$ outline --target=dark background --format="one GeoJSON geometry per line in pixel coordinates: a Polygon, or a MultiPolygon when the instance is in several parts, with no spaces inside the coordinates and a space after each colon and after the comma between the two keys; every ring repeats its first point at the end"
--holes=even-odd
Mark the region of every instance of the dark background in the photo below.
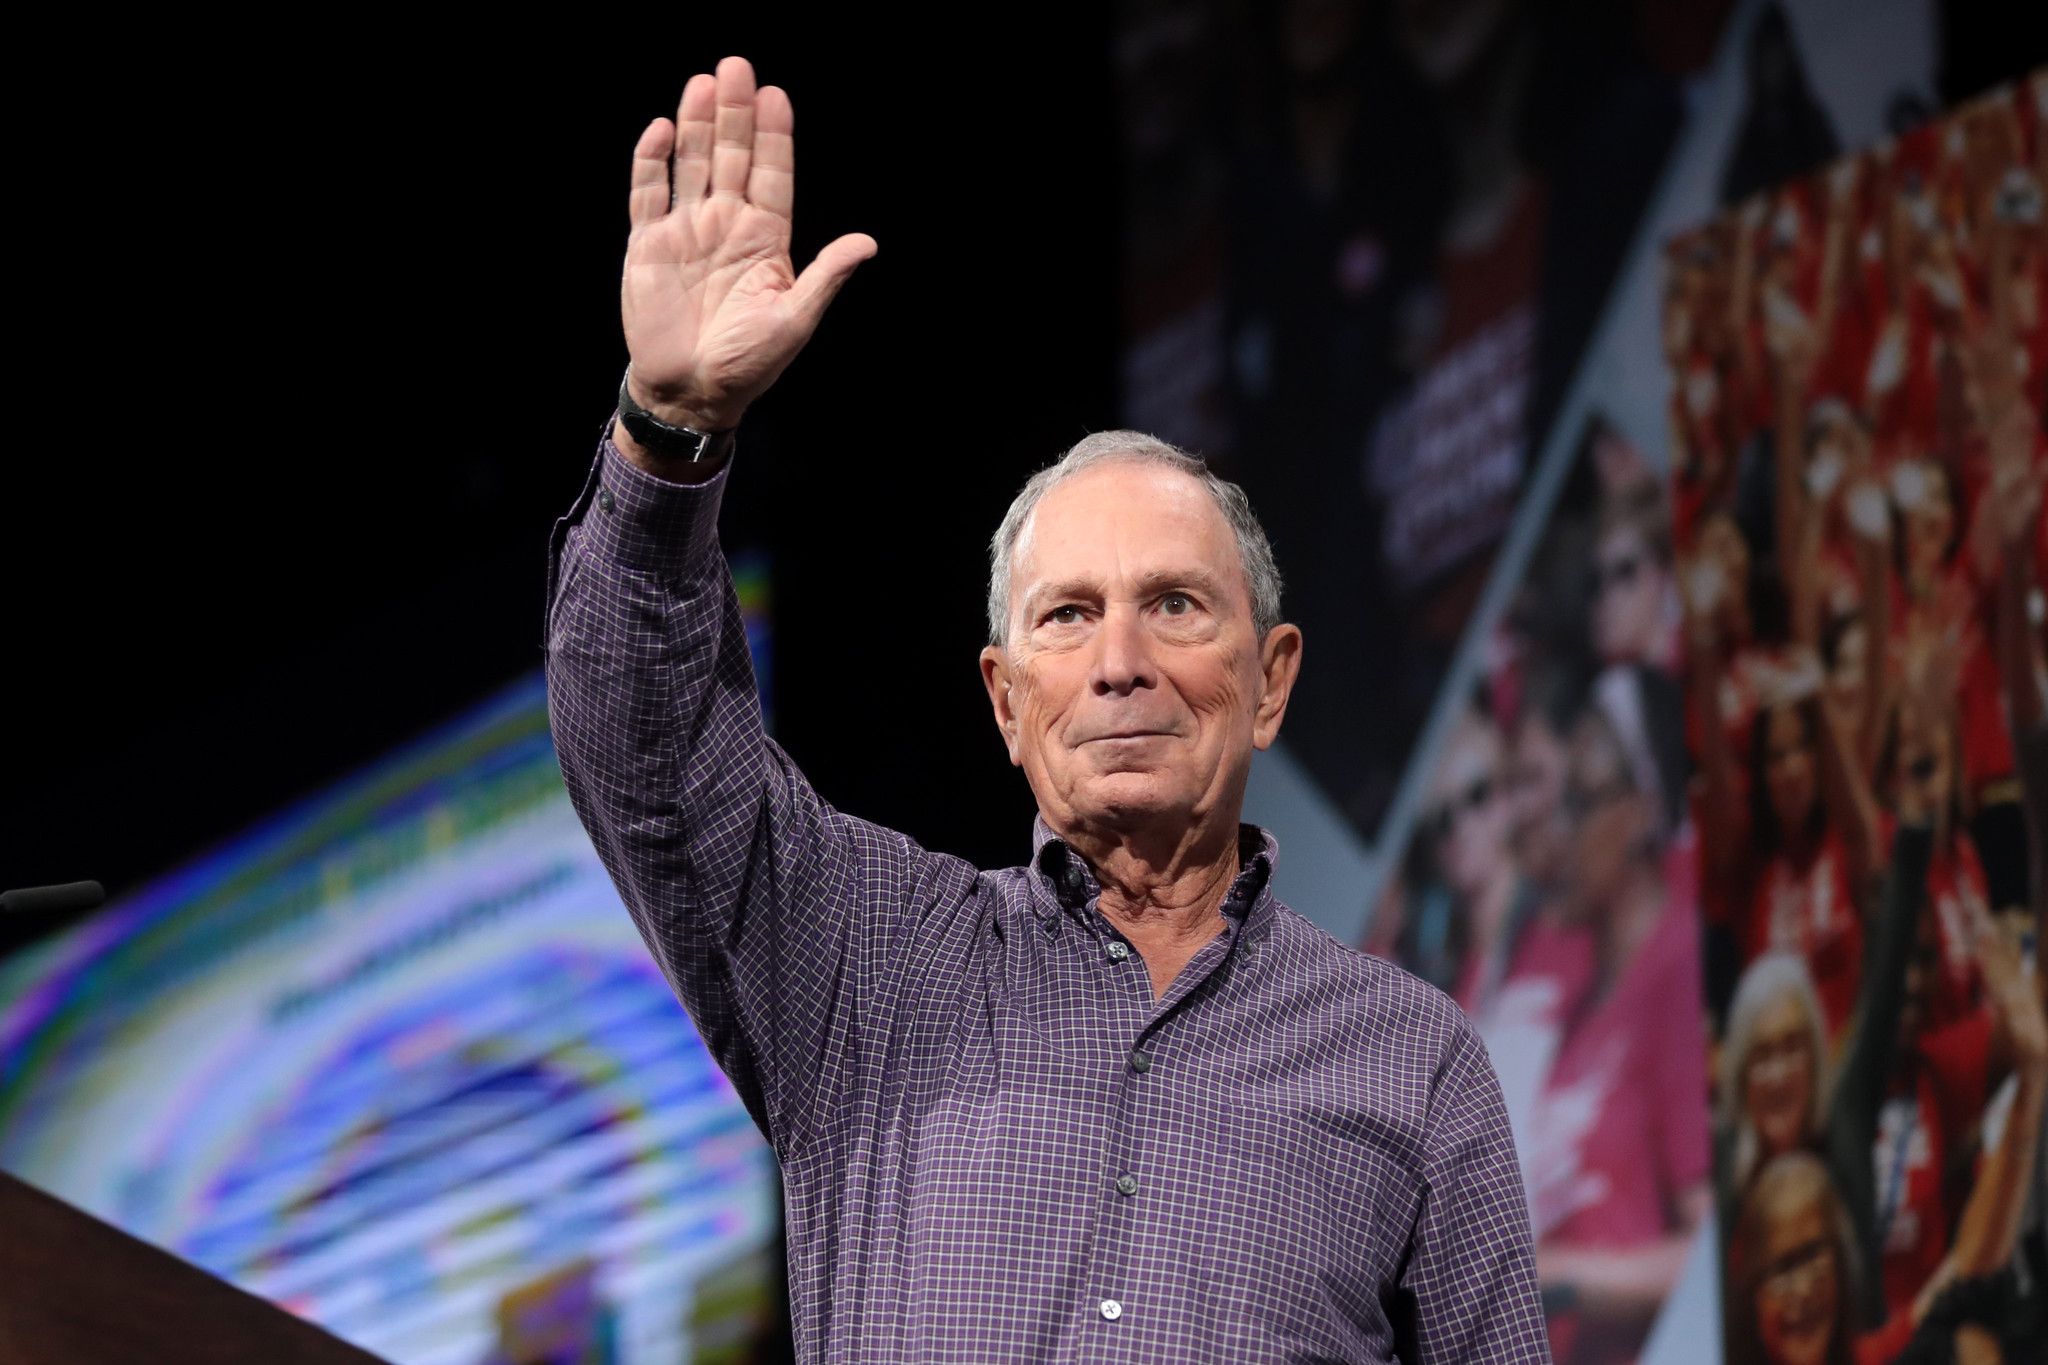
{"type": "MultiPolygon", "coordinates": [[[[842,294],[812,344],[744,425],[723,527],[728,546],[765,546],[774,558],[777,732],[829,800],[987,865],[1026,855],[1032,803],[994,733],[977,675],[987,536],[1022,479],[1086,431],[1113,425],[1117,211],[1107,8],[1073,3],[1034,7],[1030,22],[969,38],[861,5],[832,16],[758,5],[743,22],[673,9],[641,35],[621,12],[537,26],[203,34],[184,26],[121,35],[108,77],[50,92],[15,163],[34,241],[13,408],[25,429],[0,477],[8,564],[6,806],[0,813],[0,887],[97,877],[117,894],[445,719],[539,663],[547,530],[579,489],[626,360],[616,311],[630,149],[648,119],[672,112],[684,79],[737,51],[795,99],[799,130],[798,265],[842,231],[870,231],[882,248],[842,294]]],[[[0,948],[56,925],[0,922],[0,948]]]]}
{"type": "MultiPolygon", "coordinates": [[[[1087,430],[1114,425],[1120,207],[1110,5],[1056,0],[1022,13],[770,6],[579,12],[540,23],[340,19],[308,11],[254,26],[193,19],[81,23],[18,51],[32,86],[13,142],[16,441],[0,468],[0,525],[8,568],[0,887],[96,877],[118,894],[431,727],[538,664],[546,530],[578,489],[624,362],[615,303],[630,148],[647,119],[670,112],[686,76],[737,50],[795,98],[799,129],[798,262],[843,230],[871,231],[880,242],[805,353],[747,422],[726,512],[726,540],[774,554],[777,733],[829,800],[985,865],[1025,853],[1032,803],[995,737],[976,676],[986,538],[1022,478],[1087,430]]],[[[1954,0],[1944,8],[1943,99],[1963,97],[2042,60],[2039,34],[2017,34],[2018,7],[1954,0]]],[[[0,921],[0,952],[58,925],[0,921]]]]}

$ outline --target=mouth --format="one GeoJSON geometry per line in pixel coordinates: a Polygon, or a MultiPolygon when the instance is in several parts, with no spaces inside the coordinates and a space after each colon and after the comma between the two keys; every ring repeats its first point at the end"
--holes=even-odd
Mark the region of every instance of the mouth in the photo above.
{"type": "Polygon", "coordinates": [[[1827,1322],[1817,1302],[1805,1302],[1780,1316],[1781,1331],[1787,1336],[1803,1337],[1810,1336],[1825,1329],[1827,1322]]]}
{"type": "Polygon", "coordinates": [[[1080,741],[1080,745],[1174,737],[1171,731],[1153,729],[1128,729],[1090,736],[1080,741]]]}

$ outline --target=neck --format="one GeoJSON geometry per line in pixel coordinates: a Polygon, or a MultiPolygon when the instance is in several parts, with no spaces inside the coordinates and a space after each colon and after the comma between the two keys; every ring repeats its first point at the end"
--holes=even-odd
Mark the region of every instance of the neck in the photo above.
{"type": "Polygon", "coordinates": [[[1065,840],[1090,864],[1102,892],[1097,906],[1101,914],[1136,947],[1152,976],[1155,996],[1162,995],[1189,960],[1224,927],[1221,909],[1239,870],[1237,811],[1232,810],[1229,819],[1215,819],[1178,831],[1060,831],[1065,840]]]}
{"type": "Polygon", "coordinates": [[[1099,835],[1092,831],[1077,831],[1064,837],[1091,865],[1101,889],[1100,909],[1121,927],[1126,922],[1187,924],[1216,916],[1239,869],[1237,824],[1234,820],[1176,833],[1145,831],[1099,835]]]}

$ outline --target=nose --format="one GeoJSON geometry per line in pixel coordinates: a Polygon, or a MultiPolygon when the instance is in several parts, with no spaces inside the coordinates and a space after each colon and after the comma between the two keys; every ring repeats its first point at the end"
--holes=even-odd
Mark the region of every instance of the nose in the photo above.
{"type": "Polygon", "coordinates": [[[1100,696],[1128,696],[1140,689],[1148,689],[1157,686],[1158,671],[1150,649],[1151,643],[1137,608],[1117,603],[1108,611],[1095,634],[1096,654],[1090,680],[1093,691],[1100,696]]]}

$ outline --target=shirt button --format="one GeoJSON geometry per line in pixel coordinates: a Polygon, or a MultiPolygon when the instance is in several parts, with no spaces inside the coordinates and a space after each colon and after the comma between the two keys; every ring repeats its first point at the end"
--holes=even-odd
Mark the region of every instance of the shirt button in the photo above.
{"type": "Polygon", "coordinates": [[[614,512],[615,502],[613,496],[608,489],[601,488],[597,495],[597,502],[602,511],[608,514],[614,512]]]}
{"type": "Polygon", "coordinates": [[[1142,1049],[1133,1049],[1129,1058],[1129,1065],[1134,1072],[1141,1074],[1148,1072],[1152,1064],[1152,1059],[1148,1053],[1142,1049]]]}
{"type": "Polygon", "coordinates": [[[1113,1299],[1106,1299],[1101,1301],[1099,1308],[1100,1313],[1105,1320],[1112,1322],[1119,1320],[1124,1311],[1121,1303],[1113,1299]]]}
{"type": "Polygon", "coordinates": [[[1110,941],[1105,948],[1105,955],[1111,963],[1122,963],[1129,957],[1130,951],[1127,945],[1120,941],[1110,941]]]}
{"type": "Polygon", "coordinates": [[[1115,1181],[1115,1187],[1121,1195],[1129,1196],[1135,1194],[1138,1186],[1135,1176],[1128,1173],[1118,1175],[1115,1181]]]}

